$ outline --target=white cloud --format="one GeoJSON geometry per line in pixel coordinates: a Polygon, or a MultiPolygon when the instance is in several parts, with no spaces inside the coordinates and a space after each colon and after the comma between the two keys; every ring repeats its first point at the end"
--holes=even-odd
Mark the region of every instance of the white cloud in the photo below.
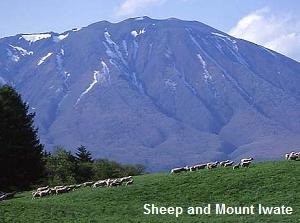
{"type": "Polygon", "coordinates": [[[159,5],[165,2],[167,0],[126,0],[122,2],[115,11],[115,15],[119,17],[123,16],[127,16],[132,15],[138,12],[138,11],[152,6],[159,5]]]}
{"type": "Polygon", "coordinates": [[[295,18],[294,16],[287,14],[275,14],[271,12],[268,8],[263,8],[247,15],[240,20],[229,32],[230,35],[250,41],[264,46],[268,48],[288,56],[300,62],[300,23],[299,18],[295,18]]]}

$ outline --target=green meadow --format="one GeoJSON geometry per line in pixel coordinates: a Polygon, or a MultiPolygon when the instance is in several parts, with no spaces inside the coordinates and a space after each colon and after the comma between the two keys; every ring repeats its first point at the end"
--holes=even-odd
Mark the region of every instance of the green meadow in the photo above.
{"type": "Polygon", "coordinates": [[[195,223],[220,222],[281,222],[300,222],[300,161],[273,161],[254,164],[249,168],[234,170],[230,167],[210,170],[200,170],[196,172],[183,173],[174,175],[168,173],[150,174],[134,177],[134,184],[126,187],[104,188],[84,188],[65,194],[32,200],[30,192],[18,193],[14,199],[0,202],[0,222],[18,222],[22,223],[29,222],[109,222],[113,223],[118,222],[151,222],[155,223],[164,222],[191,222],[195,223]],[[267,215],[251,214],[237,215],[231,214],[217,215],[213,212],[215,203],[224,203],[229,206],[248,206],[261,204],[265,206],[289,206],[293,208],[293,213],[289,215],[267,215]],[[161,214],[145,215],[144,204],[153,204],[160,207],[182,207],[184,212],[177,217],[173,214],[161,214]],[[212,207],[212,213],[207,215],[201,214],[186,214],[187,207],[207,206],[209,203],[212,207]]]}

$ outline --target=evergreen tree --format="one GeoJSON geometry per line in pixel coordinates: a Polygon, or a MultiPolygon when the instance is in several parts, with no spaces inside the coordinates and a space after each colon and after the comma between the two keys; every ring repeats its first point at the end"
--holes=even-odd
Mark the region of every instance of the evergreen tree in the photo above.
{"type": "Polygon", "coordinates": [[[91,162],[89,163],[93,162],[91,154],[86,148],[86,147],[82,145],[78,148],[77,149],[77,153],[75,154],[78,161],[81,162],[91,162]]]}
{"type": "Polygon", "coordinates": [[[43,147],[37,136],[37,129],[34,128],[33,124],[35,113],[28,113],[28,105],[24,102],[23,102],[21,97],[11,86],[5,85],[0,88],[0,190],[19,189],[24,189],[29,187],[33,183],[41,177],[44,172],[43,153],[42,155],[43,147]]]}

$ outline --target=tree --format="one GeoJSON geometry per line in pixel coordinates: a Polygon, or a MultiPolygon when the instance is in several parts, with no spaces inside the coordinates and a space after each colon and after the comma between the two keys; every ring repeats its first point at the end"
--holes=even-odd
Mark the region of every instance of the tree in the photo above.
{"type": "Polygon", "coordinates": [[[91,154],[86,148],[86,147],[82,145],[78,148],[77,149],[78,152],[75,154],[78,161],[81,162],[91,162],[89,163],[93,162],[91,154]]]}
{"type": "Polygon", "coordinates": [[[35,129],[33,125],[35,114],[28,112],[28,105],[24,102],[22,100],[21,96],[11,86],[5,85],[0,88],[0,189],[7,190],[28,188],[31,184],[36,182],[41,177],[44,172],[43,153],[43,146],[40,142],[37,135],[37,129],[35,129]]]}
{"type": "Polygon", "coordinates": [[[76,158],[70,153],[72,152],[67,151],[62,147],[56,147],[52,155],[49,156],[45,158],[46,160],[46,170],[48,182],[51,185],[67,184],[71,184],[76,183],[76,177],[77,163],[76,158]]]}

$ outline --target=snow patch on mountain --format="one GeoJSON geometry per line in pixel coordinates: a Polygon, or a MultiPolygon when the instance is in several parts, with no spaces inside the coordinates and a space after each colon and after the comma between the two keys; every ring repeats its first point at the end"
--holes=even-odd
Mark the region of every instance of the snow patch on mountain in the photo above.
{"type": "Polygon", "coordinates": [[[15,50],[19,52],[22,56],[33,55],[33,51],[28,51],[25,49],[21,47],[17,46],[9,45],[11,47],[15,50]]]}
{"type": "Polygon", "coordinates": [[[104,33],[105,41],[103,43],[106,49],[106,54],[110,57],[112,58],[121,60],[124,65],[127,65],[127,63],[125,59],[124,59],[119,47],[111,38],[111,36],[109,32],[107,31],[105,32],[104,33]]]}
{"type": "Polygon", "coordinates": [[[238,51],[238,48],[236,44],[236,41],[231,39],[229,36],[226,36],[219,33],[216,33],[212,32],[212,33],[215,37],[220,39],[224,41],[226,42],[224,43],[228,44],[228,42],[231,44],[230,47],[233,47],[235,51],[238,51]]]}
{"type": "Polygon", "coordinates": [[[76,32],[80,31],[82,28],[74,28],[70,31],[76,32]]]}
{"type": "Polygon", "coordinates": [[[197,56],[199,59],[202,65],[203,70],[204,72],[204,76],[205,80],[209,80],[207,79],[211,80],[212,78],[211,74],[208,72],[206,63],[203,58],[202,58],[200,54],[197,54],[197,56]]]}
{"type": "Polygon", "coordinates": [[[140,21],[146,19],[143,17],[139,17],[135,18],[136,21],[140,21]]]}
{"type": "Polygon", "coordinates": [[[22,38],[31,43],[44,39],[52,37],[51,36],[51,34],[47,33],[43,34],[24,34],[19,38],[22,38]]]}
{"type": "Polygon", "coordinates": [[[69,85],[68,80],[71,75],[70,73],[66,71],[64,65],[64,61],[63,56],[64,58],[64,53],[65,53],[63,48],[61,48],[59,53],[56,56],[56,63],[58,74],[59,72],[63,81],[63,87],[65,92],[68,91],[69,91],[69,85]]]}
{"type": "Polygon", "coordinates": [[[41,58],[37,64],[39,66],[45,62],[45,61],[54,53],[50,52],[48,54],[41,58]]]}
{"type": "Polygon", "coordinates": [[[93,78],[92,82],[88,87],[88,88],[83,91],[77,100],[75,104],[75,106],[79,103],[83,96],[85,95],[92,90],[95,85],[99,83],[100,84],[106,82],[110,83],[110,72],[108,67],[106,63],[102,60],[101,61],[102,68],[101,71],[97,70],[96,69],[93,73],[93,78]]]}
{"type": "Polygon", "coordinates": [[[226,38],[231,39],[227,36],[219,33],[212,32],[211,34],[224,38],[226,38]]]}
{"type": "MultiPolygon", "coordinates": [[[[108,31],[105,31],[104,34],[105,41],[103,41],[103,43],[106,49],[106,53],[110,59],[109,58],[110,63],[114,66],[131,81],[131,85],[132,84],[142,93],[144,93],[143,85],[137,77],[136,72],[135,74],[134,69],[130,68],[127,61],[124,57],[117,43],[116,43],[112,40],[111,35],[108,31]]],[[[133,50],[132,48],[133,54],[133,58],[136,58],[138,47],[138,43],[137,43],[134,38],[133,43],[133,50]]],[[[128,56],[127,45],[126,41],[122,41],[123,47],[126,52],[125,51],[127,57],[128,56]]]]}
{"type": "Polygon", "coordinates": [[[67,34],[62,34],[58,36],[53,36],[53,41],[57,43],[58,42],[62,41],[63,40],[69,36],[69,33],[65,33],[67,34]]]}
{"type": "MultiPolygon", "coordinates": [[[[240,54],[239,52],[239,48],[238,48],[236,40],[231,39],[229,36],[226,36],[219,33],[216,33],[212,32],[213,35],[217,38],[224,42],[227,46],[227,47],[230,51],[233,56],[235,57],[238,62],[246,66],[248,66],[247,62],[246,62],[240,54]]],[[[217,43],[217,48],[223,53],[224,53],[222,49],[222,48],[218,42],[217,43]]]]}
{"type": "Polygon", "coordinates": [[[131,31],[131,35],[134,37],[136,37],[140,35],[145,33],[146,32],[144,27],[143,29],[138,31],[134,30],[131,31]]]}

